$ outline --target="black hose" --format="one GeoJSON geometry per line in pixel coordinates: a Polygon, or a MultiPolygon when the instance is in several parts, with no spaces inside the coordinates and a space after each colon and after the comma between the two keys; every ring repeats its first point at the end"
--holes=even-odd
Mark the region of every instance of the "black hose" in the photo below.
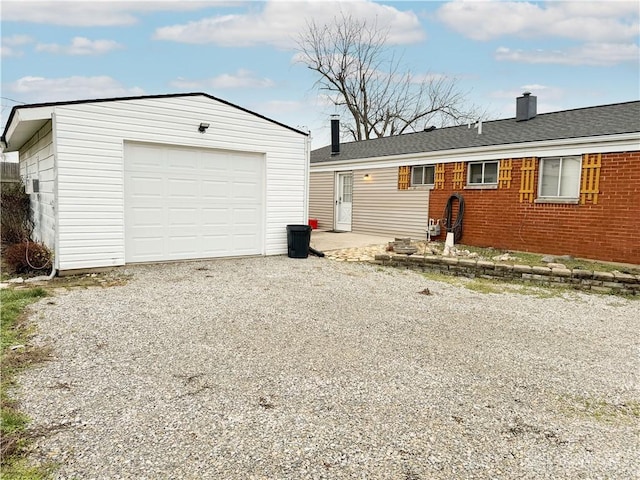
{"type": "Polygon", "coordinates": [[[309,247],[309,253],[310,253],[316,256],[320,257],[324,257],[325,255],[324,253],[315,249],[311,247],[309,247]]]}
{"type": "Polygon", "coordinates": [[[447,232],[452,232],[454,235],[454,242],[459,244],[459,240],[462,238],[463,230],[463,221],[465,205],[463,195],[454,192],[448,199],[443,215],[443,222],[447,232]],[[453,202],[457,200],[458,202],[458,212],[454,223],[452,220],[453,202]]]}

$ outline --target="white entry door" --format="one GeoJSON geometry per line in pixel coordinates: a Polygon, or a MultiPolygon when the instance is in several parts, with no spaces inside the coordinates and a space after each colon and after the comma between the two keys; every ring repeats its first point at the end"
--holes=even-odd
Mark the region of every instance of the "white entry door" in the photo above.
{"type": "Polygon", "coordinates": [[[260,154],[149,144],[125,143],[125,262],[145,262],[248,255],[259,255],[263,253],[263,192],[264,156],[260,154]]]}
{"type": "Polygon", "coordinates": [[[335,219],[335,230],[339,231],[350,232],[351,230],[352,208],[353,186],[353,176],[352,172],[338,172],[336,178],[335,219]]]}

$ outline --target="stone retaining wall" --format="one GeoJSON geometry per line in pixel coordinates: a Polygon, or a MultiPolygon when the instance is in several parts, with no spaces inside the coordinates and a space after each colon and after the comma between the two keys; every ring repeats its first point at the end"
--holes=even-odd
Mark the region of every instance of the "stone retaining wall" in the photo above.
{"type": "Polygon", "coordinates": [[[414,255],[388,254],[379,254],[375,256],[376,263],[392,266],[404,266],[425,271],[434,271],[446,274],[481,278],[507,280],[517,280],[547,286],[564,286],[577,289],[606,293],[634,295],[640,295],[640,276],[617,272],[606,272],[577,269],[553,268],[540,266],[514,265],[464,258],[414,255]]]}

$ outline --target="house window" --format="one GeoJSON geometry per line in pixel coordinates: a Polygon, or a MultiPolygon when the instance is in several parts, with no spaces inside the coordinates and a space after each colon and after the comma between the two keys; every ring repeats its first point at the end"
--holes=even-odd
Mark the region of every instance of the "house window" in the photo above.
{"type": "Polygon", "coordinates": [[[470,163],[468,171],[468,185],[487,185],[485,184],[496,185],[498,182],[498,162],[495,161],[488,162],[470,163]]]}
{"type": "Polygon", "coordinates": [[[435,176],[435,168],[432,164],[428,166],[413,166],[411,174],[411,186],[429,185],[433,185],[435,176]]]}
{"type": "Polygon", "coordinates": [[[581,160],[580,156],[572,156],[570,157],[553,157],[541,159],[539,187],[539,197],[544,198],[556,198],[577,199],[579,196],[579,190],[581,167],[581,160]]]}

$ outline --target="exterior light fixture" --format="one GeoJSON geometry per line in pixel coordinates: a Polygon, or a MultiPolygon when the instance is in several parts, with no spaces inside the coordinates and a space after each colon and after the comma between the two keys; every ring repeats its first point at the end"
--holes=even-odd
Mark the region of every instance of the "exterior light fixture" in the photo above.
{"type": "Polygon", "coordinates": [[[369,173],[365,173],[363,178],[366,182],[367,181],[371,180],[371,175],[369,173]]]}
{"type": "Polygon", "coordinates": [[[209,128],[210,124],[208,123],[203,122],[201,123],[200,124],[198,130],[201,133],[205,133],[208,128],[209,128]]]}

